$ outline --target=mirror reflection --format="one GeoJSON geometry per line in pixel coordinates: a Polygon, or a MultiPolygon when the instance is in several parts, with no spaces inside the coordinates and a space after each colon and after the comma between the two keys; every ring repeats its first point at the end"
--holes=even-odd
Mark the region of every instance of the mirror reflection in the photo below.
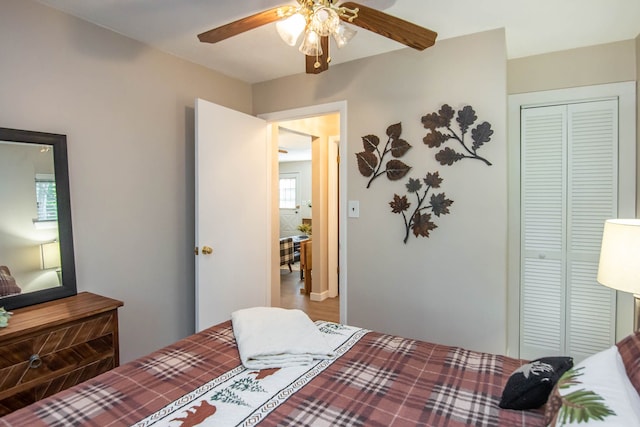
{"type": "Polygon", "coordinates": [[[77,294],[72,233],[66,135],[0,127],[0,307],[10,310],[77,294]]]}
{"type": "Polygon", "coordinates": [[[44,144],[31,144],[8,141],[0,141],[0,219],[0,298],[52,288],[61,286],[61,268],[58,230],[56,189],[53,150],[53,146],[44,144]]]}

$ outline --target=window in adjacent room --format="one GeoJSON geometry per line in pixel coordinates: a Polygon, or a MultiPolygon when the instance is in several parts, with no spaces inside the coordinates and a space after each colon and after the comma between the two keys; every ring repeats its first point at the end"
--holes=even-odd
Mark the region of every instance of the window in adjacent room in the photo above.
{"type": "Polygon", "coordinates": [[[297,193],[296,184],[296,178],[291,178],[281,177],[279,180],[279,205],[280,209],[296,209],[296,197],[297,193]]]}

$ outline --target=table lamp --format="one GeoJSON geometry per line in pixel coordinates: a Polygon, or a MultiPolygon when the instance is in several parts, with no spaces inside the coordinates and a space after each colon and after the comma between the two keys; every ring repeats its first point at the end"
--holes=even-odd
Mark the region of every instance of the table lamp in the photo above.
{"type": "Polygon", "coordinates": [[[51,242],[43,243],[40,245],[41,253],[41,266],[42,270],[47,269],[59,268],[61,265],[60,250],[59,245],[57,241],[53,241],[51,242]]]}
{"type": "Polygon", "coordinates": [[[640,323],[640,219],[613,219],[605,221],[597,279],[600,284],[618,290],[634,294],[634,331],[638,331],[640,323]]]}

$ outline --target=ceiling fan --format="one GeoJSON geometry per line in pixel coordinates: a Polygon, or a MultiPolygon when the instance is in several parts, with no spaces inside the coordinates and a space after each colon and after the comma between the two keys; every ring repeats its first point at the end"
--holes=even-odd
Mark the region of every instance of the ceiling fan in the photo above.
{"type": "Polygon", "coordinates": [[[297,0],[298,6],[285,5],[269,9],[210,30],[198,35],[200,42],[215,43],[264,25],[277,21],[276,28],[283,40],[291,46],[295,46],[302,37],[299,49],[306,57],[306,73],[317,74],[327,70],[330,62],[329,49],[329,36],[333,37],[338,47],[343,47],[357,32],[344,23],[352,24],[396,41],[421,51],[435,44],[437,33],[412,23],[385,13],[373,8],[349,1],[336,5],[337,0],[297,0]]]}

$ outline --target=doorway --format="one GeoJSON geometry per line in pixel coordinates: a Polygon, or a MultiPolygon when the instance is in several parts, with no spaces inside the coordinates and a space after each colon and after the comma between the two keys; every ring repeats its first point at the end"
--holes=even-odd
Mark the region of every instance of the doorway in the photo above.
{"type": "Polygon", "coordinates": [[[337,261],[338,256],[337,241],[337,199],[337,174],[337,150],[329,150],[339,139],[339,113],[323,115],[274,123],[278,128],[278,149],[279,239],[281,248],[280,273],[280,307],[302,309],[314,320],[326,320],[339,322],[339,299],[337,261]],[[294,262],[283,265],[293,250],[294,262]],[[287,243],[290,238],[294,241],[287,243]]]}
{"type": "MultiPolygon", "coordinates": [[[[346,183],[344,165],[338,165],[338,154],[346,148],[339,143],[345,133],[346,123],[346,101],[270,114],[262,115],[271,125],[272,150],[274,159],[272,163],[272,177],[274,184],[272,220],[274,247],[277,247],[280,236],[280,204],[278,187],[274,183],[280,182],[280,165],[275,154],[278,150],[288,151],[286,145],[279,142],[280,129],[311,136],[313,187],[310,198],[302,197],[293,205],[294,209],[299,206],[299,211],[312,226],[311,239],[313,266],[311,272],[312,286],[304,301],[299,300],[301,285],[299,271],[289,272],[287,264],[275,269],[272,274],[271,303],[275,307],[285,294],[285,290],[281,288],[281,272],[284,279],[282,283],[294,281],[294,289],[298,298],[297,306],[293,307],[309,311],[310,304],[321,307],[325,306],[337,314],[331,320],[346,323],[346,277],[344,268],[339,268],[346,263],[345,243],[346,233],[343,196],[346,183]],[[302,213],[305,202],[309,205],[306,213],[302,213]],[[328,156],[333,156],[331,162],[328,156]]],[[[279,257],[279,251],[273,251],[274,258],[279,257]]],[[[274,259],[273,266],[281,264],[274,259]]],[[[323,309],[321,315],[326,316],[327,311],[323,309]]],[[[284,306],[292,302],[282,301],[284,306]]]]}

